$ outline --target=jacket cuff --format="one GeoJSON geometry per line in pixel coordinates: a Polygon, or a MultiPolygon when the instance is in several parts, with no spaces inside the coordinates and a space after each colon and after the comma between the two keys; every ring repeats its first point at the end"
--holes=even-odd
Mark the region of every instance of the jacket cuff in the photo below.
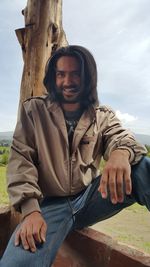
{"type": "Polygon", "coordinates": [[[33,198],[31,198],[27,200],[22,203],[21,207],[21,211],[23,218],[30,214],[31,213],[35,211],[41,212],[41,210],[37,199],[33,198]]]}
{"type": "Polygon", "coordinates": [[[131,150],[133,149],[128,147],[122,146],[118,146],[120,147],[115,148],[115,150],[127,150],[130,154],[129,159],[130,165],[135,159],[135,154],[133,150],[131,150]]]}

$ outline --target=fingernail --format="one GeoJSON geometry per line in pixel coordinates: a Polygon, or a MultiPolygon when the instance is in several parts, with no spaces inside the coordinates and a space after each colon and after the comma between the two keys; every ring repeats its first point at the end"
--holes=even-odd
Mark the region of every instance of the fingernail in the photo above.
{"type": "Polygon", "coordinates": [[[46,241],[45,238],[46,237],[42,237],[42,241],[45,242],[46,241]]]}
{"type": "Polygon", "coordinates": [[[103,192],[101,193],[102,197],[102,198],[106,198],[107,196],[105,192],[103,192]]]}
{"type": "Polygon", "coordinates": [[[116,204],[117,203],[116,199],[112,198],[114,199],[111,200],[113,204],[116,204]]]}

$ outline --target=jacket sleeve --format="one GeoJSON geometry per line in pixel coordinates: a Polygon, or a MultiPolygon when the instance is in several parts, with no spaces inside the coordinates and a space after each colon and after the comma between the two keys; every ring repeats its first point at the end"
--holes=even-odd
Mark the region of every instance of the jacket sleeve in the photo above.
{"type": "Polygon", "coordinates": [[[37,169],[38,159],[35,142],[34,125],[31,111],[26,112],[26,106],[31,104],[26,102],[22,106],[20,112],[20,116],[18,119],[16,127],[13,138],[7,170],[7,176],[8,192],[10,199],[12,205],[18,210],[22,212],[23,216],[25,216],[33,211],[40,211],[38,200],[42,197],[42,194],[38,184],[38,173],[37,169]]]}
{"type": "Polygon", "coordinates": [[[103,132],[104,148],[104,155],[103,155],[105,160],[108,160],[109,156],[110,156],[111,152],[117,149],[125,149],[129,151],[130,153],[130,163],[132,164],[136,164],[141,159],[143,155],[146,155],[147,151],[145,147],[137,142],[133,134],[128,130],[123,128],[120,121],[112,110],[108,108],[106,114],[106,120],[107,122],[103,132]]]}

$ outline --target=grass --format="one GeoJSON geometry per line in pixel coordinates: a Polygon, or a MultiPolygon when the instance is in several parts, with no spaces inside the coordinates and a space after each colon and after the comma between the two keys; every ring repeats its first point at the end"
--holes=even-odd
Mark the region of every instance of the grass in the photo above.
{"type": "Polygon", "coordinates": [[[0,166],[0,204],[1,206],[5,204],[8,204],[9,202],[9,200],[6,188],[6,167],[4,166],[0,166]]]}
{"type": "Polygon", "coordinates": [[[110,218],[104,221],[98,223],[92,226],[92,228],[99,231],[111,236],[118,241],[129,245],[139,249],[142,251],[150,254],[150,233],[149,229],[150,225],[150,214],[145,207],[141,206],[137,203],[125,209],[113,217],[110,218]]]}

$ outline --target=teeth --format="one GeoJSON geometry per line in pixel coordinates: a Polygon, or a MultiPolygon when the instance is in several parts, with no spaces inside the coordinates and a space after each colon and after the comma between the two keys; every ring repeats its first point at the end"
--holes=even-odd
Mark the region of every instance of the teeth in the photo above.
{"type": "Polygon", "coordinates": [[[68,89],[64,89],[64,91],[68,92],[72,92],[76,90],[73,88],[66,88],[68,89]]]}
{"type": "Polygon", "coordinates": [[[68,88],[63,90],[68,91],[74,90],[72,88],[68,88]]]}

